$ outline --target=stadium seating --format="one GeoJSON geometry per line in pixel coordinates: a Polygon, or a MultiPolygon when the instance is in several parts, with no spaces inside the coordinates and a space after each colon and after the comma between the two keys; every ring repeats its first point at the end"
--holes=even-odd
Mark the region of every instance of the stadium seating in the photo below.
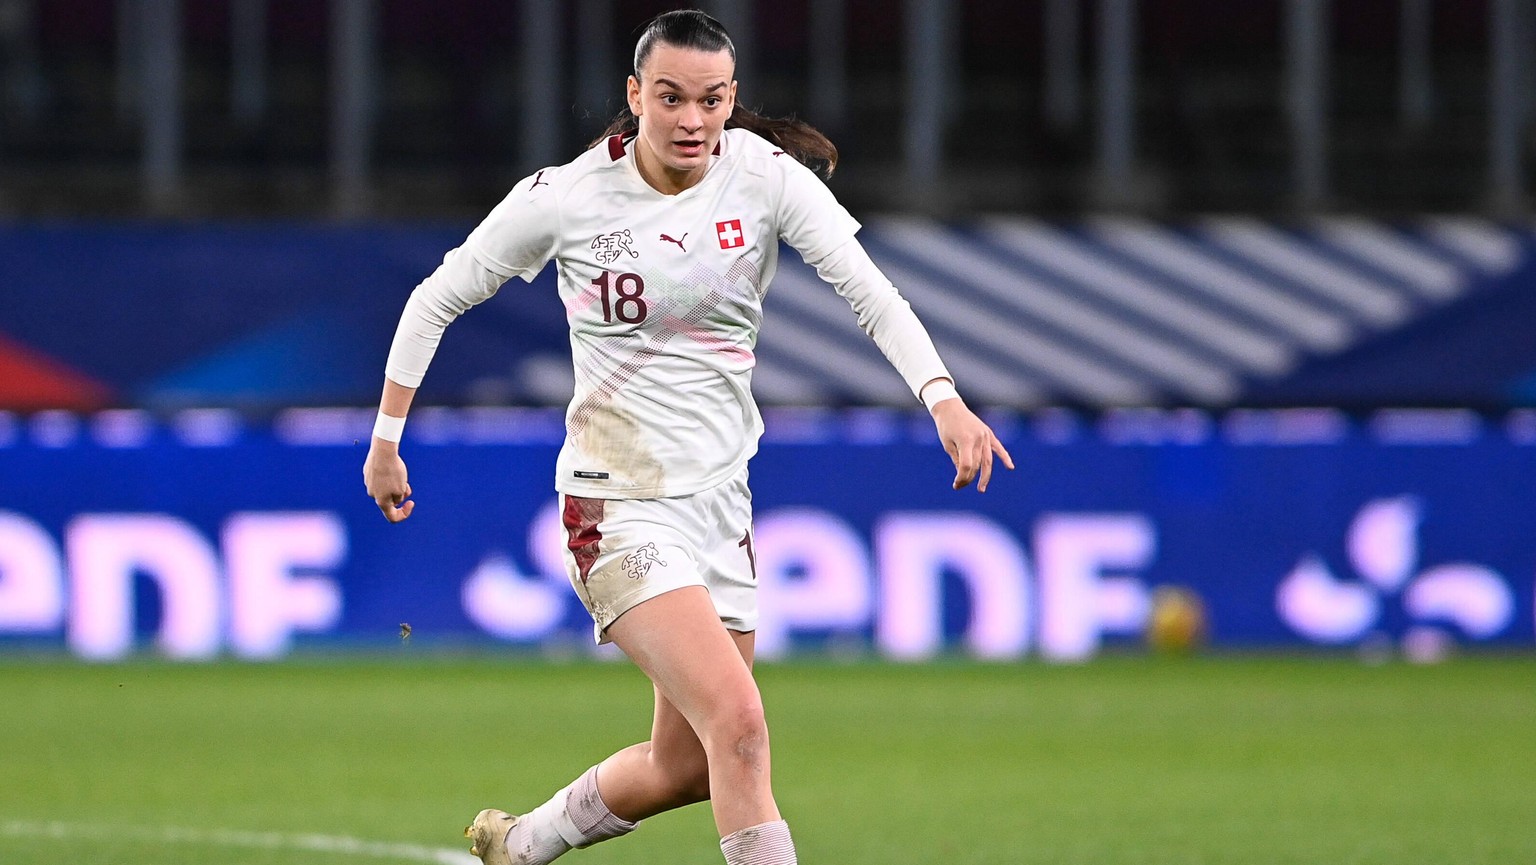
{"type": "MultiPolygon", "coordinates": [[[[1006,217],[955,223],[893,217],[870,219],[860,237],[927,324],[967,395],[979,403],[1009,407],[1165,405],[1468,405],[1493,409],[1530,403],[1536,384],[1526,344],[1536,318],[1529,230],[1470,218],[1428,218],[1392,223],[1343,217],[1284,225],[1245,218],[1215,218],[1172,225],[1128,218],[1091,219],[1065,224],[1006,217]]],[[[365,405],[376,399],[384,356],[407,292],[461,239],[469,226],[218,224],[182,227],[143,225],[28,226],[0,229],[0,301],[15,312],[0,327],[0,408],[217,405],[264,410],[286,405],[365,405]]],[[[908,405],[912,399],[838,296],[787,248],[768,296],[754,388],[767,404],[908,405]]],[[[563,316],[548,270],[531,287],[516,281],[454,325],[429,377],[422,400],[442,404],[562,404],[571,389],[563,316]]]]}

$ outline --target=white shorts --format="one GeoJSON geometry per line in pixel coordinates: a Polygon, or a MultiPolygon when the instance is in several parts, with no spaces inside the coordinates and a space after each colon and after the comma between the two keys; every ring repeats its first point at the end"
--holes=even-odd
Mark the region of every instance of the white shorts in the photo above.
{"type": "Polygon", "coordinates": [[[567,540],[564,557],[569,580],[594,621],[597,643],[608,643],[607,628],[623,614],[645,600],[682,587],[700,585],[708,589],[719,617],[729,630],[753,632],[758,622],[757,587],[751,532],[751,498],[746,467],[717,487],[688,496],[645,499],[600,499],[561,494],[560,505],[567,540]]]}

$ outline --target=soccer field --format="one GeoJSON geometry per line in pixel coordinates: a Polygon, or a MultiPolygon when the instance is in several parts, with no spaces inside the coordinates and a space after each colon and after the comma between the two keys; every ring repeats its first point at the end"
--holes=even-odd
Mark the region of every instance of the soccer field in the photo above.
{"type": "MultiPolygon", "coordinates": [[[[1536,657],[1462,657],[1440,666],[1364,665],[1345,659],[1255,657],[1176,660],[1121,657],[1070,667],[944,663],[926,666],[807,663],[767,665],[760,672],[772,729],[776,788],[805,863],[1055,863],[1383,864],[1536,862],[1536,657]]],[[[0,862],[12,865],[96,862],[114,865],[256,865],[466,861],[462,827],[482,806],[526,810],[608,752],[646,735],[649,685],[627,664],[401,657],[298,661],[270,666],[79,665],[64,661],[0,663],[0,862]]],[[[562,862],[636,865],[720,862],[707,805],[652,819],[630,838],[571,854],[562,862]]]]}

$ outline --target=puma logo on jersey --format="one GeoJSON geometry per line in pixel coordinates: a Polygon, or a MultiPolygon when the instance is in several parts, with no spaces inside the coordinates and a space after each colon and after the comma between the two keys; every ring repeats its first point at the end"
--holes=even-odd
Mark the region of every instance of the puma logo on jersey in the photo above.
{"type": "Polygon", "coordinates": [[[638,258],[638,253],[632,249],[631,245],[633,241],[630,230],[624,229],[596,237],[591,243],[590,248],[597,251],[597,259],[604,264],[610,264],[626,252],[632,258],[638,258]]]}
{"type": "Polygon", "coordinates": [[[530,186],[530,190],[540,185],[551,185],[541,180],[543,172],[548,169],[541,169],[536,173],[534,183],[530,186]]]}
{"type": "Polygon", "coordinates": [[[683,242],[689,234],[685,233],[680,239],[675,239],[664,233],[660,235],[660,240],[678,245],[680,250],[686,252],[683,242]]]}
{"type": "Polygon", "coordinates": [[[654,542],[649,542],[630,553],[622,560],[621,565],[627,577],[634,580],[640,579],[647,574],[652,564],[659,564],[665,567],[667,563],[659,558],[659,553],[654,542]]]}
{"type": "Polygon", "coordinates": [[[785,151],[781,150],[776,150],[771,153],[772,157],[773,156],[785,155],[785,151]]]}

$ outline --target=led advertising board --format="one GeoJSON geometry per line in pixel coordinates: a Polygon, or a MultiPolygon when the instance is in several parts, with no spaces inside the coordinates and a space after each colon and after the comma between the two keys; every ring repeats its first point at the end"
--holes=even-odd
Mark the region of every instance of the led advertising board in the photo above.
{"type": "MultiPolygon", "coordinates": [[[[1427,656],[1459,645],[1530,646],[1536,641],[1536,415],[1399,411],[1355,420],[1329,410],[1114,412],[1091,418],[1058,411],[994,417],[1020,468],[999,474],[986,494],[949,489],[952,471],[924,416],[880,410],[769,412],[769,431],[753,464],[755,569],[763,586],[759,649],[767,658],[797,651],[856,651],[915,661],[952,651],[990,659],[1083,660],[1112,645],[1142,640],[1160,587],[1181,586],[1204,606],[1207,642],[1216,647],[1392,647],[1427,656]]],[[[364,409],[305,409],[256,424],[224,409],[156,416],[136,411],[0,417],[0,648],[59,649],[97,661],[156,653],[178,659],[279,658],[294,650],[386,646],[408,624],[415,646],[515,646],[546,652],[593,652],[590,622],[567,584],[552,476],[563,420],[547,409],[422,409],[414,412],[404,445],[418,507],[410,521],[388,525],[364,493],[360,472],[373,413],[364,409]]]]}

